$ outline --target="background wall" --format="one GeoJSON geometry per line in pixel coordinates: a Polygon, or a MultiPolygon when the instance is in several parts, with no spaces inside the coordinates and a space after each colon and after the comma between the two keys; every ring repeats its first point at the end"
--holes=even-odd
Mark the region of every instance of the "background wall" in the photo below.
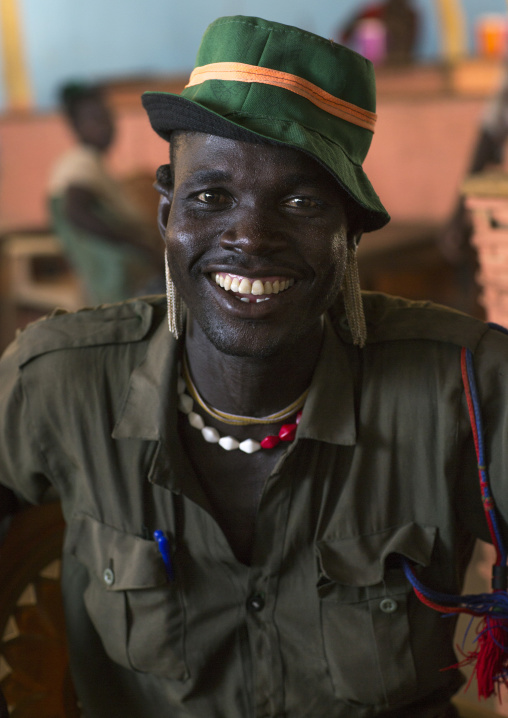
{"type": "MultiPolygon", "coordinates": [[[[55,107],[58,85],[70,79],[110,79],[126,75],[165,74],[185,74],[192,68],[199,41],[206,26],[214,19],[222,15],[239,14],[254,15],[289,23],[327,37],[335,37],[338,30],[352,14],[368,4],[366,0],[284,0],[202,0],[95,0],[17,0],[22,44],[34,106],[45,111],[55,107]]],[[[436,0],[414,0],[414,6],[420,11],[422,23],[417,55],[423,60],[435,59],[439,56],[440,32],[435,8],[436,0]]],[[[506,12],[506,0],[461,0],[467,23],[467,42],[470,53],[474,48],[474,22],[479,15],[490,12],[506,12]]],[[[2,75],[3,70],[0,58],[0,112],[6,108],[6,95],[2,75]]],[[[15,0],[0,0],[0,4],[10,2],[15,0]]]]}

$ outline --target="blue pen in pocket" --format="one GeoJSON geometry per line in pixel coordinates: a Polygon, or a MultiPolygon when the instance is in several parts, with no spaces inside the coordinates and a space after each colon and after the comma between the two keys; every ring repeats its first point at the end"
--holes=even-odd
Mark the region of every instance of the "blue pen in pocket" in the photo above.
{"type": "Polygon", "coordinates": [[[170,552],[169,540],[163,530],[156,530],[153,534],[154,538],[158,545],[158,548],[164,563],[167,577],[170,582],[174,580],[174,575],[170,552]]]}

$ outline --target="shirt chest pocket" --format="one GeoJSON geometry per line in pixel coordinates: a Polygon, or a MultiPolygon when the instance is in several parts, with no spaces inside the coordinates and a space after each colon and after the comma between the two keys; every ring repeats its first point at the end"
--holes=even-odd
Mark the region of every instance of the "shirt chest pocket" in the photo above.
{"type": "Polygon", "coordinates": [[[189,676],[184,658],[184,613],[180,594],[174,581],[168,582],[163,561],[155,542],[119,531],[88,516],[76,517],[68,526],[65,549],[87,567],[90,579],[84,598],[88,613],[102,641],[105,650],[112,660],[131,669],[154,674],[181,681],[189,676]]]}
{"type": "Polygon", "coordinates": [[[343,539],[320,541],[317,545],[319,576],[317,589],[320,599],[321,627],[324,651],[336,693],[342,699],[370,705],[392,705],[411,698],[417,688],[417,676],[411,649],[408,603],[411,588],[397,562],[397,555],[402,555],[422,566],[429,564],[434,543],[436,528],[409,524],[369,535],[343,539]]]}

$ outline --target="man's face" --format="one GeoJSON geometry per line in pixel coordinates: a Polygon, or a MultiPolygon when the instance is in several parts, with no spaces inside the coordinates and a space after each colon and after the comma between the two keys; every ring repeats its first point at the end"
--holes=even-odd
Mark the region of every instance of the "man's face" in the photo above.
{"type": "Polygon", "coordinates": [[[329,173],[311,158],[298,151],[278,146],[253,144],[197,133],[182,133],[178,138],[172,151],[174,184],[169,194],[170,206],[166,232],[166,241],[171,275],[191,314],[206,336],[220,351],[240,356],[267,356],[284,351],[305,351],[304,341],[317,336],[321,316],[337,296],[343,276],[347,246],[345,204],[341,190],[329,173]]]}
{"type": "Polygon", "coordinates": [[[78,114],[75,123],[76,130],[81,140],[82,141],[100,150],[106,150],[110,145],[114,136],[114,128],[113,119],[111,113],[102,99],[98,97],[85,99],[81,101],[78,114]]]}

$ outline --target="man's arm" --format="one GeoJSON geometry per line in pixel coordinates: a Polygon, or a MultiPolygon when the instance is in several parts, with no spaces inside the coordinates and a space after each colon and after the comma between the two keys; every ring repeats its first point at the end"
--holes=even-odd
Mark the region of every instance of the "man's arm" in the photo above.
{"type": "Polygon", "coordinates": [[[18,510],[20,503],[18,499],[13,491],[1,485],[0,486],[0,547],[1,545],[10,525],[10,517],[18,510]]]}
{"type": "Polygon", "coordinates": [[[19,508],[19,502],[13,491],[1,485],[0,486],[0,539],[1,541],[2,531],[1,529],[3,520],[14,513],[19,508]]]}

